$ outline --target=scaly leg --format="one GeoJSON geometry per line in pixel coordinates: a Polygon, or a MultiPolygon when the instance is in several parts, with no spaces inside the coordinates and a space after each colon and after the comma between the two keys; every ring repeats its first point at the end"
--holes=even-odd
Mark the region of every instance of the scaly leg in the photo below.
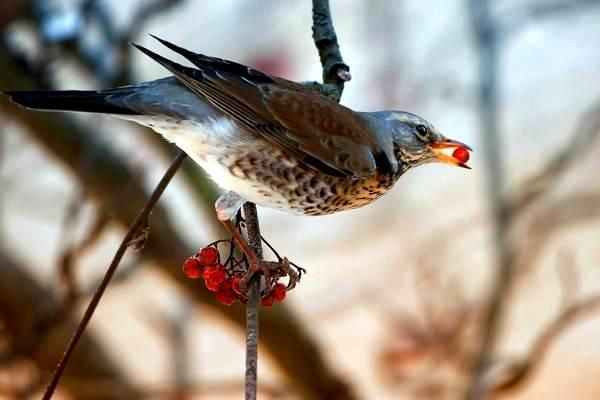
{"type": "MultiPolygon", "coordinates": [[[[265,278],[265,283],[267,292],[271,291],[271,273],[280,274],[282,270],[286,272],[290,271],[289,262],[285,259],[281,262],[270,262],[259,259],[256,253],[243,236],[236,228],[232,221],[235,216],[246,200],[234,192],[231,191],[221,196],[216,202],[215,207],[218,219],[224,226],[247,259],[249,263],[249,269],[240,282],[240,290],[244,293],[251,278],[258,272],[262,272],[265,278]]],[[[294,271],[289,275],[292,280],[295,275],[294,271]]]]}

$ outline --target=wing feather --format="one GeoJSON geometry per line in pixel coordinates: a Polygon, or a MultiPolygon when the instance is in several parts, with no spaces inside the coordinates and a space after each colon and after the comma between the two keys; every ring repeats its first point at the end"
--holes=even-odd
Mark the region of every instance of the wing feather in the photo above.
{"type": "MultiPolygon", "coordinates": [[[[238,63],[194,53],[156,37],[163,44],[192,62],[198,69],[185,67],[138,45],[133,45],[169,70],[189,89],[210,103],[249,131],[285,151],[302,162],[327,174],[363,177],[373,174],[377,167],[376,160],[381,160],[381,154],[390,154],[384,146],[392,146],[391,137],[372,134],[363,118],[357,113],[314,91],[294,82],[271,76],[238,63]]],[[[389,160],[390,165],[398,166],[395,160],[389,160]]]]}

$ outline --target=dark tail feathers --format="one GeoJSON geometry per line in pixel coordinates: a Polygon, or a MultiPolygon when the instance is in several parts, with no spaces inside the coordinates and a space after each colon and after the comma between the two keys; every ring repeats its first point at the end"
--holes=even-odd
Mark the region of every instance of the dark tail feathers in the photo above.
{"type": "Polygon", "coordinates": [[[15,103],[30,109],[85,112],[136,115],[139,113],[110,101],[109,97],[125,93],[114,90],[108,90],[106,91],[9,91],[5,92],[11,99],[15,103]]]}

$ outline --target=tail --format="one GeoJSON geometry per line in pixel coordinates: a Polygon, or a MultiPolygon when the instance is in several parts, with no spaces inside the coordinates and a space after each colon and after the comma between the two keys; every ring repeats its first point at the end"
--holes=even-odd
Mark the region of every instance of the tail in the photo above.
{"type": "Polygon", "coordinates": [[[188,89],[173,76],[165,78],[121,87],[107,90],[93,91],[13,91],[4,92],[11,98],[13,102],[27,108],[51,111],[69,111],[99,113],[127,116],[140,115],[165,116],[176,119],[192,119],[200,121],[215,115],[215,110],[203,100],[188,89]]]}
{"type": "Polygon", "coordinates": [[[67,111],[100,113],[134,115],[138,115],[139,113],[124,105],[114,100],[132,93],[131,87],[121,88],[103,91],[11,91],[5,92],[11,99],[15,103],[27,108],[33,109],[53,111],[67,111]]]}

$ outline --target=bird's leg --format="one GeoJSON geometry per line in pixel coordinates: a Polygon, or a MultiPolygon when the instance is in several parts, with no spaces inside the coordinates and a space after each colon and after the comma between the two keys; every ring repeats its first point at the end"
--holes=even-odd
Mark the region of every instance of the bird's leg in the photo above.
{"type": "Polygon", "coordinates": [[[295,270],[290,274],[289,262],[285,259],[276,262],[262,261],[237,228],[232,221],[245,201],[245,199],[231,191],[219,197],[215,204],[216,213],[219,220],[231,235],[235,243],[240,249],[247,259],[249,264],[249,268],[240,282],[240,291],[244,294],[251,279],[257,272],[262,272],[265,278],[265,289],[267,293],[271,290],[272,281],[276,280],[279,276],[283,276],[282,272],[290,276],[291,282],[295,275],[295,270]]]}

